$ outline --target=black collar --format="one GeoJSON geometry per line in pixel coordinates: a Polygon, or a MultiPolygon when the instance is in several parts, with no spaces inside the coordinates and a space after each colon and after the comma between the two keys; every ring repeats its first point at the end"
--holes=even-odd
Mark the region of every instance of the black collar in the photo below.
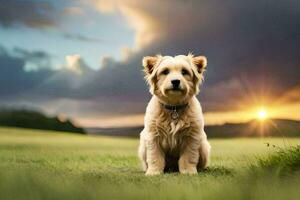
{"type": "Polygon", "coordinates": [[[180,111],[178,110],[185,109],[186,108],[188,104],[174,105],[162,104],[161,102],[161,104],[165,109],[173,111],[180,111]]]}
{"type": "Polygon", "coordinates": [[[185,109],[186,108],[188,104],[176,105],[171,105],[163,104],[161,103],[162,106],[166,109],[171,111],[171,118],[174,120],[178,120],[179,116],[179,115],[178,111],[182,109],[185,109]]]}

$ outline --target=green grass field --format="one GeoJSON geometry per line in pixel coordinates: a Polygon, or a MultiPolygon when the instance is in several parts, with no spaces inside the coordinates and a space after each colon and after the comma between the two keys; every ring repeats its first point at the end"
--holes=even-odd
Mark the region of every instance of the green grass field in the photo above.
{"type": "Polygon", "coordinates": [[[152,177],[146,177],[142,171],[137,156],[138,140],[132,139],[86,136],[36,130],[7,128],[0,128],[0,199],[142,199],[263,199],[298,199],[300,194],[300,151],[295,151],[293,155],[276,153],[300,144],[300,139],[264,138],[220,139],[209,140],[212,146],[212,156],[210,168],[201,172],[197,176],[182,175],[175,173],[152,177]]]}

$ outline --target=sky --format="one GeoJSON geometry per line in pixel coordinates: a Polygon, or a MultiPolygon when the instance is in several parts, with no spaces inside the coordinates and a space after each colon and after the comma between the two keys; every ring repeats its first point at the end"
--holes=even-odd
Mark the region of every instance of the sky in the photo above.
{"type": "Polygon", "coordinates": [[[205,114],[205,119],[208,124],[218,124],[226,122],[240,122],[252,119],[257,109],[263,107],[268,110],[269,116],[279,118],[300,119],[300,2],[296,0],[231,0],[227,1],[205,0],[156,0],[148,1],[126,0],[0,0],[0,107],[27,108],[40,110],[50,115],[61,115],[72,118],[81,126],[132,126],[142,124],[145,108],[151,96],[143,78],[141,61],[144,56],[157,54],[170,55],[186,54],[192,52],[196,55],[204,55],[209,59],[204,83],[201,87],[199,98],[205,114]]]}

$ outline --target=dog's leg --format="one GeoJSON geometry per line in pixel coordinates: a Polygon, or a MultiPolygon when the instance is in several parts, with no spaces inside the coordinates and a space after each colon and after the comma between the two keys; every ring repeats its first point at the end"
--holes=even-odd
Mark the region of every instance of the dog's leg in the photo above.
{"type": "Polygon", "coordinates": [[[138,152],[139,157],[142,163],[143,170],[146,171],[148,167],[147,165],[146,156],[146,146],[145,139],[143,137],[143,132],[145,131],[142,131],[140,135],[140,142],[138,152]]]}
{"type": "Polygon", "coordinates": [[[148,168],[147,167],[146,175],[157,175],[163,173],[163,172],[165,165],[165,161],[164,154],[155,138],[151,139],[148,139],[146,143],[146,152],[147,150],[146,156],[148,168]]]}
{"type": "Polygon", "coordinates": [[[199,152],[199,159],[198,168],[200,169],[204,169],[208,166],[209,162],[211,147],[207,140],[208,139],[206,139],[202,141],[200,145],[199,152]]]}
{"type": "Polygon", "coordinates": [[[186,139],[187,140],[183,146],[183,148],[181,151],[181,153],[178,164],[180,173],[187,174],[197,174],[197,166],[199,159],[199,148],[200,144],[199,140],[195,139],[191,137],[186,139]]]}

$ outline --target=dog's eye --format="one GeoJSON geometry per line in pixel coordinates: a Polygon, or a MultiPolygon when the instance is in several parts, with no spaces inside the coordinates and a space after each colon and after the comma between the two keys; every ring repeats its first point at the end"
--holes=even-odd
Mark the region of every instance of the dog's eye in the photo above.
{"type": "Polygon", "coordinates": [[[169,70],[167,69],[166,69],[162,71],[162,74],[166,75],[169,74],[169,70]]]}
{"type": "Polygon", "coordinates": [[[182,75],[188,75],[190,73],[187,71],[188,70],[182,69],[182,73],[181,71],[182,75]]]}

